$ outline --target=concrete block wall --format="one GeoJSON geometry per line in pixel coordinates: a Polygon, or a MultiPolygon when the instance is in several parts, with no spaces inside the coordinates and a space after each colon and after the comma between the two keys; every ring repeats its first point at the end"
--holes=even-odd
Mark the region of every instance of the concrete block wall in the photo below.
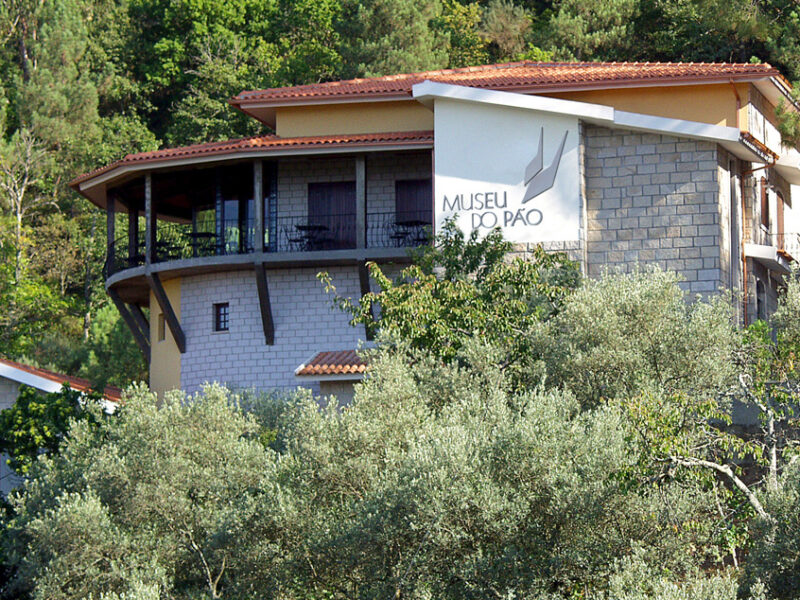
{"type": "MultiPolygon", "coordinates": [[[[282,159],[278,163],[278,217],[301,217],[307,215],[308,183],[355,181],[355,159],[351,156],[346,157],[332,156],[282,159]]],[[[373,153],[366,155],[367,199],[367,213],[390,213],[395,211],[395,180],[432,178],[432,165],[430,151],[415,151],[411,152],[373,153]]]]}
{"type": "MultiPolygon", "coordinates": [[[[260,389],[310,387],[319,393],[318,385],[299,380],[294,374],[295,369],[318,352],[355,349],[364,338],[364,327],[350,327],[348,315],[331,305],[331,298],[317,279],[318,267],[268,271],[267,276],[275,330],[275,345],[267,346],[264,339],[254,272],[238,271],[184,277],[181,288],[181,319],[188,344],[181,363],[181,387],[188,392],[195,392],[207,381],[215,380],[235,387],[260,389]],[[213,303],[230,303],[230,323],[228,332],[214,332],[212,319],[213,303]]],[[[327,269],[340,295],[357,299],[360,294],[358,274],[354,267],[332,267],[327,269]]]]}
{"type": "Polygon", "coordinates": [[[586,271],[589,276],[598,276],[605,268],[629,271],[639,265],[656,264],[665,269],[678,271],[685,279],[684,287],[693,293],[710,293],[724,286],[720,249],[720,198],[717,147],[711,143],[658,135],[622,131],[587,125],[584,129],[584,172],[587,209],[586,271]]]}

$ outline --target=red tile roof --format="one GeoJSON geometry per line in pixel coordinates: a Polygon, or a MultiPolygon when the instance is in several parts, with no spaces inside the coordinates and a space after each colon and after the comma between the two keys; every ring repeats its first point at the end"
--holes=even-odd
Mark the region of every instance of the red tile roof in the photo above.
{"type": "Polygon", "coordinates": [[[366,370],[367,365],[358,355],[356,351],[350,350],[343,351],[321,352],[314,356],[311,360],[297,368],[294,375],[301,376],[340,375],[363,374],[366,370]]]}
{"type": "Polygon", "coordinates": [[[313,100],[359,98],[364,96],[389,97],[410,97],[412,86],[426,80],[488,89],[526,91],[546,91],[582,88],[682,83],[761,79],[771,77],[781,77],[779,71],[768,64],[693,63],[548,63],[524,61],[512,63],[498,64],[360,79],[242,92],[230,101],[234,106],[262,103],[279,105],[313,100]]]}
{"type": "MultiPolygon", "coordinates": [[[[91,386],[89,381],[83,378],[75,377],[57,373],[44,369],[34,367],[6,359],[0,358],[0,364],[8,366],[23,372],[44,378],[58,384],[66,383],[74,390],[82,392],[86,392],[91,390],[91,386]]],[[[119,402],[122,394],[122,389],[112,386],[107,386],[104,391],[103,395],[105,399],[114,402],[119,402]]]]}
{"type": "Polygon", "coordinates": [[[288,138],[282,138],[272,135],[258,136],[172,148],[127,155],[123,158],[103,167],[82,175],[70,182],[70,186],[76,189],[79,184],[118,167],[144,163],[154,163],[199,157],[230,155],[259,151],[278,151],[286,149],[300,150],[332,147],[351,148],[402,145],[428,145],[433,143],[433,131],[414,131],[383,133],[315,136],[288,138]]]}

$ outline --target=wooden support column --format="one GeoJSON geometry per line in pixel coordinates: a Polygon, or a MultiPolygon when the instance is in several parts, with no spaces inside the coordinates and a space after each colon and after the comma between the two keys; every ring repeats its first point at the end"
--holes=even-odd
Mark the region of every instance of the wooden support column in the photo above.
{"type": "Polygon", "coordinates": [[[158,273],[151,273],[149,272],[145,274],[148,284],[156,299],[164,315],[167,324],[181,354],[185,353],[186,349],[186,342],[184,333],[161,282],[158,273]]]}
{"type": "Polygon", "coordinates": [[[355,160],[356,205],[356,248],[365,248],[367,235],[367,209],[366,186],[366,164],[365,155],[358,155],[355,160]]]}
{"type": "Polygon", "coordinates": [[[149,365],[150,360],[150,351],[149,336],[146,337],[144,333],[139,327],[135,318],[114,289],[110,288],[106,291],[131,331],[136,342],[149,365]]]}
{"type": "Polygon", "coordinates": [[[255,214],[254,233],[254,252],[259,253],[264,252],[264,204],[263,181],[263,173],[262,162],[260,159],[256,159],[253,164],[253,193],[255,214]]]}
{"type": "Polygon", "coordinates": [[[115,271],[115,259],[117,252],[115,241],[116,236],[115,231],[115,223],[116,205],[114,194],[107,196],[107,206],[106,210],[107,214],[107,256],[106,254],[107,275],[112,275],[115,271]]]}
{"type": "Polygon", "coordinates": [[[156,261],[156,257],[155,253],[156,247],[156,211],[153,205],[152,188],[152,174],[148,172],[145,176],[145,187],[144,191],[145,201],[145,223],[146,232],[145,263],[148,265],[156,261]]]}
{"type": "Polygon", "coordinates": [[[274,345],[274,335],[275,329],[271,311],[271,307],[265,265],[261,262],[255,263],[255,271],[263,331],[266,345],[274,345]]]}
{"type": "Polygon", "coordinates": [[[138,229],[139,223],[138,218],[139,212],[138,207],[134,201],[131,201],[128,207],[128,258],[132,259],[139,253],[138,242],[138,229]]]}
{"type": "MultiPolygon", "coordinates": [[[[369,273],[366,264],[360,264],[358,268],[359,279],[361,295],[362,297],[370,292],[369,277],[369,273]]],[[[365,333],[367,341],[371,341],[374,337],[371,333],[369,328],[365,323],[365,333]]],[[[374,308],[372,304],[370,306],[371,320],[375,322],[374,308]]]]}

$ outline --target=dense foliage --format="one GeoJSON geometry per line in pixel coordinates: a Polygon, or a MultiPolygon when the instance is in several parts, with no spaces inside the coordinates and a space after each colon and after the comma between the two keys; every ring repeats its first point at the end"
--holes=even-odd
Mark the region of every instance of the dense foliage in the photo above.
{"type": "MultiPolygon", "coordinates": [[[[276,395],[236,397],[213,385],[189,399],[176,391],[160,401],[143,388],[131,387],[118,413],[108,419],[74,421],[58,452],[32,461],[25,486],[11,499],[15,513],[8,523],[1,548],[11,572],[2,594],[38,598],[395,598],[685,599],[797,598],[798,470],[792,459],[791,413],[780,408],[797,403],[797,376],[793,368],[800,338],[800,280],[792,279],[775,321],[742,331],[733,328],[729,304],[717,298],[690,302],[673,275],[655,271],[607,275],[596,281],[575,282],[560,291],[556,311],[543,311],[532,301],[518,331],[538,365],[536,382],[524,381],[508,362],[507,339],[447,332],[449,306],[442,306],[440,336],[459,342],[446,348],[395,332],[371,353],[371,369],[350,407],[322,406],[306,392],[287,400],[276,395]],[[764,429],[752,422],[746,438],[729,426],[732,401],[747,401],[761,413],[764,429]]],[[[421,262],[420,277],[431,264],[433,279],[477,288],[517,263],[464,260],[462,269],[446,269],[448,259],[476,256],[474,241],[456,239],[421,262]]],[[[409,302],[428,293],[416,280],[399,280],[374,300],[389,308],[403,286],[409,302]]],[[[513,277],[503,293],[512,301],[530,281],[513,277]]],[[[382,313],[385,328],[407,322],[405,311],[382,313]]],[[[539,276],[552,264],[531,262],[539,276]]],[[[486,257],[502,240],[481,247],[486,257]]]]}
{"type": "Polygon", "coordinates": [[[26,475],[39,456],[53,454],[57,452],[72,422],[85,420],[95,424],[101,414],[100,403],[100,396],[96,394],[85,395],[64,385],[61,391],[43,394],[33,388],[22,385],[14,405],[0,412],[0,451],[8,456],[8,463],[19,475],[26,475]]]}
{"type": "MultiPolygon", "coordinates": [[[[262,126],[226,105],[226,99],[241,90],[519,59],[550,60],[635,60],[770,61],[792,80],[800,79],[800,11],[795,1],[647,0],[584,1],[468,0],[237,0],[222,2],[200,0],[9,0],[0,4],[0,292],[0,355],[24,359],[68,373],[90,377],[99,387],[106,383],[121,385],[141,379],[144,367],[116,313],[108,310],[100,274],[105,248],[104,215],[66,188],[71,177],[134,151],[257,133],[262,126]],[[91,353],[120,367],[111,370],[92,366],[91,353]]],[[[781,116],[785,131],[799,140],[797,120],[788,111],[781,116]]]]}

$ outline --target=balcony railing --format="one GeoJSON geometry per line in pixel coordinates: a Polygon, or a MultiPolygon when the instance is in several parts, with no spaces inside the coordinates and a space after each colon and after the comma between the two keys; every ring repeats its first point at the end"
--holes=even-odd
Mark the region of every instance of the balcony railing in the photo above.
{"type": "MultiPolygon", "coordinates": [[[[295,253],[355,249],[358,244],[356,217],[350,213],[337,215],[291,216],[272,218],[264,233],[263,251],[269,253],[295,253]]],[[[160,223],[157,228],[154,256],[156,262],[193,258],[253,253],[254,249],[255,229],[249,222],[244,228],[239,223],[230,224],[226,223],[221,232],[194,231],[191,224],[160,223]]],[[[414,213],[398,214],[393,213],[371,213],[367,215],[365,236],[366,248],[408,248],[423,245],[429,241],[432,227],[429,214],[414,213]]],[[[145,243],[142,235],[131,253],[128,237],[124,236],[109,244],[105,268],[106,276],[125,269],[143,265],[145,261],[145,243]]]]}
{"type": "Polygon", "coordinates": [[[796,233],[783,233],[779,234],[770,234],[770,243],[779,250],[784,252],[792,258],[796,260],[800,260],[800,234],[796,233]]]}

